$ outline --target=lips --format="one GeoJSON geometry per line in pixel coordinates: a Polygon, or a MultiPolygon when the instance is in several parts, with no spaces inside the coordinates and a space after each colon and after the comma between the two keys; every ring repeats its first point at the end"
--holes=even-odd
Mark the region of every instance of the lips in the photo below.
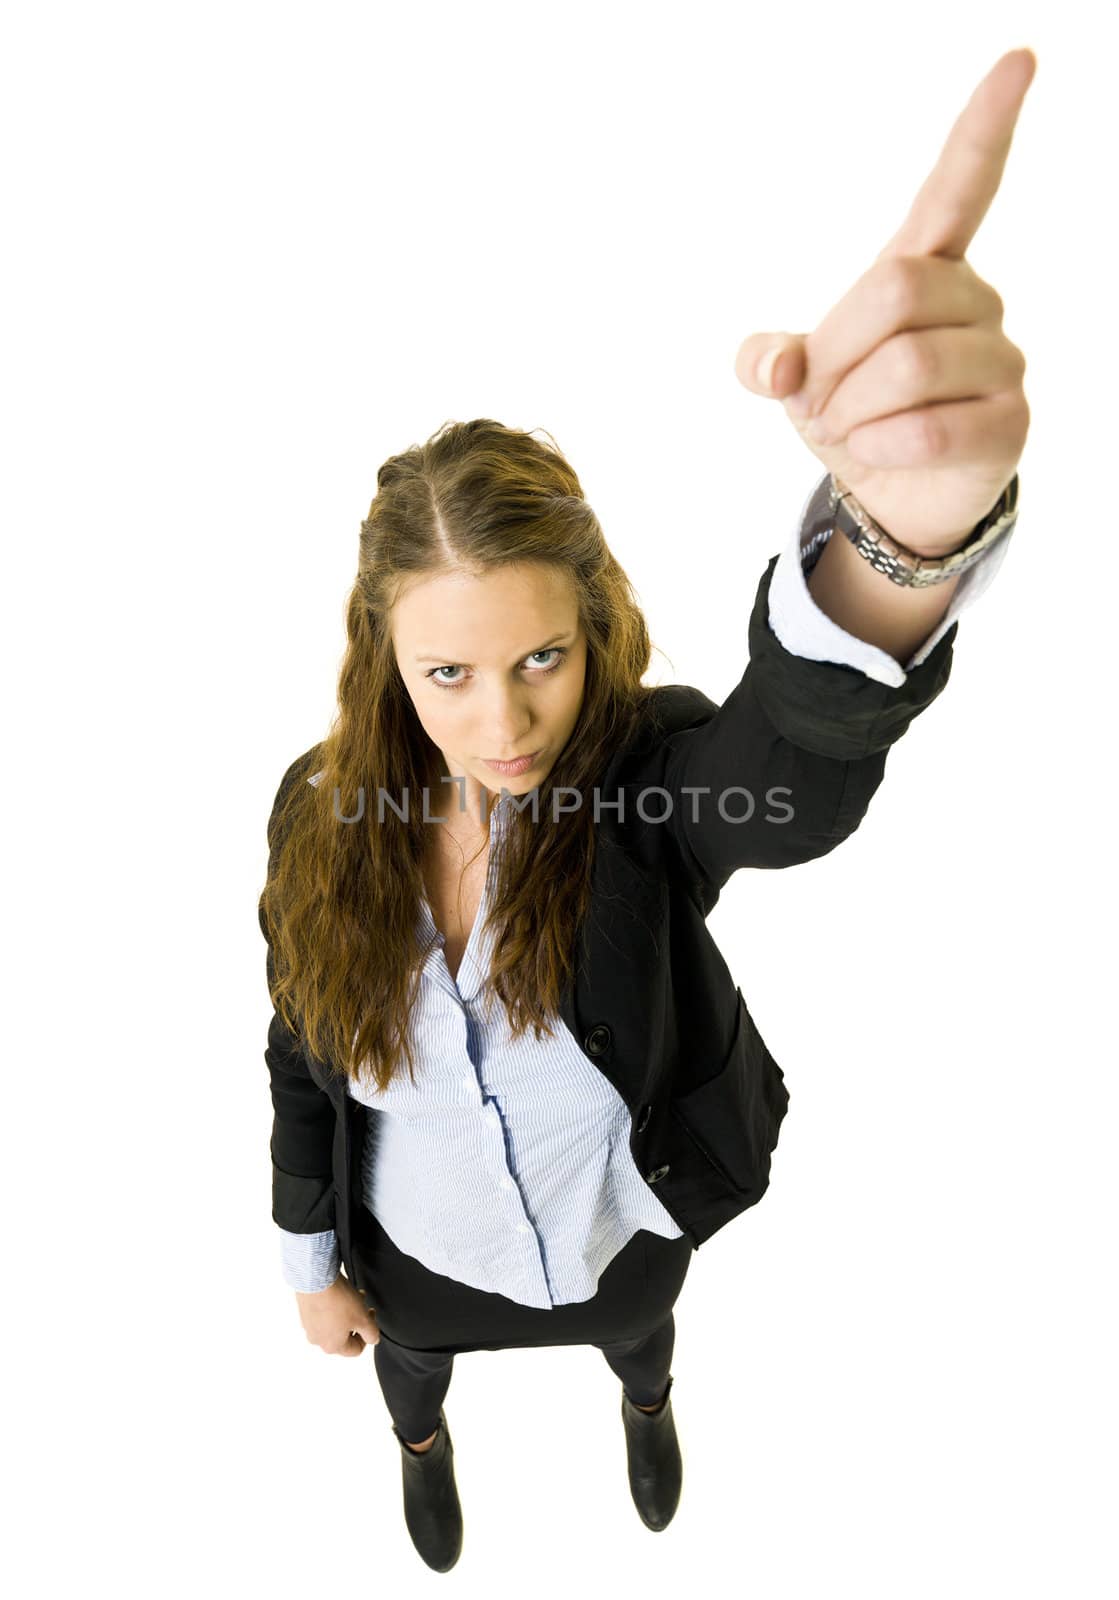
{"type": "Polygon", "coordinates": [[[487,758],[483,758],[492,769],[502,774],[509,775],[517,775],[529,769],[540,755],[541,751],[535,751],[521,757],[505,761],[487,758]]]}

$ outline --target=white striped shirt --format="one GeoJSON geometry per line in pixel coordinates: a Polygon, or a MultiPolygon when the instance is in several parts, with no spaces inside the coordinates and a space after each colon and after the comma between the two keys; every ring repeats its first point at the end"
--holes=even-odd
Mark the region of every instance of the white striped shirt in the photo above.
{"type": "MultiPolygon", "coordinates": [[[[364,1202],[399,1248],[439,1274],[530,1306],[545,1308],[593,1298],[601,1273],[641,1227],[670,1239],[683,1233],[638,1173],[629,1146],[630,1110],[615,1088],[587,1057],[560,1016],[552,1018],[556,1036],[537,1043],[531,1029],[513,1043],[502,1006],[480,993],[492,954],[495,933],[484,928],[513,797],[505,795],[490,811],[490,855],[483,895],[456,978],[452,978],[426,894],[420,904],[424,942],[436,940],[425,960],[411,1026],[417,1061],[415,1085],[404,1066],[382,1093],[369,1075],[346,1091],[369,1108],[367,1146],[360,1156],[364,1202]]],[[[332,1284],[340,1266],[334,1230],[304,1236],[283,1231],[284,1278],[291,1288],[313,1292],[332,1284]]]]}

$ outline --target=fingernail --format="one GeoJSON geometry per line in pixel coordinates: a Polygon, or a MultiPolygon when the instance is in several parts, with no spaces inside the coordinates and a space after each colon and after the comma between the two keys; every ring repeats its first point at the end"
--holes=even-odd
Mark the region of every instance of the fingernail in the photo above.
{"type": "Polygon", "coordinates": [[[774,386],[774,373],[777,361],[784,351],[784,346],[776,346],[769,350],[758,364],[757,377],[762,386],[769,392],[773,392],[774,386]]]}

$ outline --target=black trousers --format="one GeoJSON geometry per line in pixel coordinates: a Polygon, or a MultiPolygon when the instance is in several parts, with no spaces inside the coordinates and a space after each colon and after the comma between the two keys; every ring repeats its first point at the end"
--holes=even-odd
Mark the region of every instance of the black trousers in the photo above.
{"type": "Polygon", "coordinates": [[[630,1399],[638,1405],[656,1405],[667,1387],[675,1337],[673,1309],[694,1252],[688,1235],[669,1240],[642,1228],[603,1271],[595,1295],[587,1301],[548,1308],[526,1307],[499,1294],[484,1292],[432,1271],[398,1247],[364,1205],[355,1215],[354,1262],[358,1288],[376,1316],[381,1337],[374,1347],[375,1369],[391,1419],[404,1440],[417,1444],[432,1435],[452,1378],[455,1355],[466,1351],[585,1343],[599,1348],[630,1399]]]}

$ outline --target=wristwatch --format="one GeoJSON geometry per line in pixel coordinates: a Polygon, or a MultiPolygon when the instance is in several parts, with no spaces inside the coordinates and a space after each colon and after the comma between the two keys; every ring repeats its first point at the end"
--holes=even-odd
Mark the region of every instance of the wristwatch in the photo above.
{"type": "Polygon", "coordinates": [[[830,473],[822,479],[810,501],[804,523],[811,533],[801,550],[802,571],[807,579],[830,535],[839,527],[873,568],[901,586],[925,587],[946,581],[966,571],[1015,526],[1018,513],[1019,474],[1015,474],[992,509],[972,531],[962,548],[941,558],[922,558],[892,538],[871,516],[839,479],[830,473]]]}

